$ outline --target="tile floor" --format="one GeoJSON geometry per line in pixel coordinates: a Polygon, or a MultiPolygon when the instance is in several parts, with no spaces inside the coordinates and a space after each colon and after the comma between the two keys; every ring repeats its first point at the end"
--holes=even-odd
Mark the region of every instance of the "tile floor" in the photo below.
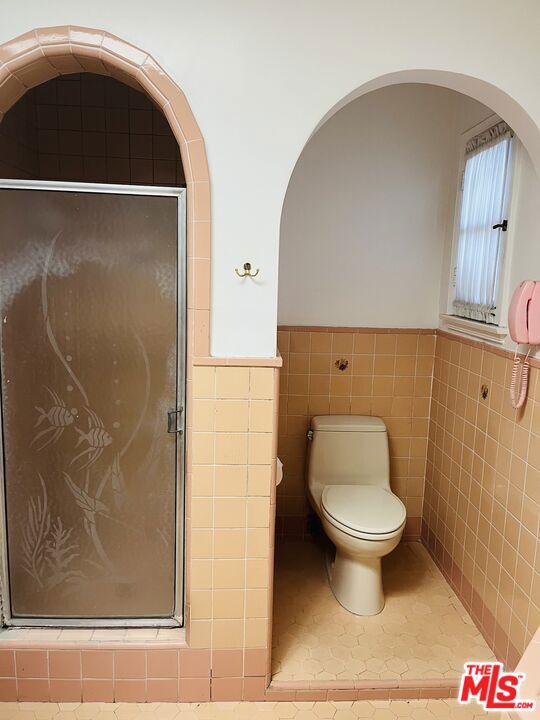
{"type": "Polygon", "coordinates": [[[276,567],[274,587],[273,662],[273,681],[404,680],[459,678],[466,660],[495,660],[494,656],[463,606],[444,579],[426,550],[420,543],[403,543],[383,561],[383,577],[386,599],[384,611],[377,616],[367,617],[355,616],[340,606],[333,596],[327,580],[322,542],[285,541],[276,547],[276,567]]]}
{"type": "MultiPolygon", "coordinates": [[[[414,720],[484,720],[489,716],[478,705],[460,706],[454,700],[419,700],[414,701],[330,702],[273,702],[251,703],[246,702],[190,704],[160,703],[147,704],[63,703],[0,703],[0,720],[94,720],[191,720],[275,720],[279,719],[302,720],[355,720],[359,718],[370,718],[374,720],[397,720],[402,717],[414,720]]],[[[507,720],[509,715],[490,712],[489,720],[507,720]]]]}

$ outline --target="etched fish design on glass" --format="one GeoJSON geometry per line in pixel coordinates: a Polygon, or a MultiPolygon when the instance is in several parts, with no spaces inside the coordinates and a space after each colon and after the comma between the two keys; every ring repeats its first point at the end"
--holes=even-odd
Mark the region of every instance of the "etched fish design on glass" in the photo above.
{"type": "Polygon", "coordinates": [[[79,459],[88,456],[83,464],[78,469],[86,468],[98,460],[105,448],[113,443],[113,438],[105,429],[103,422],[94,411],[87,407],[83,408],[88,415],[88,423],[89,427],[87,431],[75,428],[76,432],[79,433],[79,437],[76,448],[83,442],[88,442],[88,447],[73,458],[70,464],[72,465],[79,459]]]}
{"type": "Polygon", "coordinates": [[[63,434],[64,430],[69,426],[73,424],[77,414],[77,409],[73,408],[69,409],[65,403],[58,394],[46,386],[44,386],[51,397],[53,405],[47,410],[38,406],[34,407],[39,414],[35,427],[36,429],[46,420],[50,425],[36,434],[31,443],[31,446],[43,439],[44,441],[37,449],[38,451],[43,449],[49,445],[57,442],[63,434]]]}

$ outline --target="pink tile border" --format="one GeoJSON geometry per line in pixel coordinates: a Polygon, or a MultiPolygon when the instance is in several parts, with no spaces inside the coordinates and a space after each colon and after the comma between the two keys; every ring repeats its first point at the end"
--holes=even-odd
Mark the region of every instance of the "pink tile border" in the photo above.
{"type": "MultiPolygon", "coordinates": [[[[68,25],[31,30],[0,45],[0,120],[15,102],[29,89],[59,75],[87,71],[111,76],[133,87],[144,90],[164,113],[179,146],[187,185],[187,264],[188,268],[187,347],[187,401],[191,404],[191,370],[194,357],[209,358],[210,310],[211,201],[209,175],[204,140],[184,93],[169,76],[147,52],[103,30],[68,25]]],[[[191,440],[191,427],[186,432],[188,459],[191,440]]],[[[186,552],[187,587],[189,587],[189,556],[186,552]]],[[[28,694],[36,694],[38,686],[34,684],[33,689],[26,689],[28,694]]],[[[189,484],[189,466],[185,483],[189,484]]],[[[186,630],[189,642],[189,619],[186,630]]],[[[133,696],[140,692],[132,689],[133,696]]]]}
{"type": "Polygon", "coordinates": [[[448,583],[471,616],[475,624],[498,659],[511,671],[515,668],[520,658],[519,654],[513,646],[507,634],[497,622],[480,596],[473,590],[465,576],[461,571],[458,566],[429,529],[426,522],[422,522],[422,541],[448,583]]]}
{"type": "Polygon", "coordinates": [[[380,327],[367,327],[363,326],[359,327],[335,326],[285,326],[278,326],[278,331],[293,332],[325,332],[329,333],[380,334],[420,334],[431,335],[436,334],[437,330],[428,328],[402,328],[380,327]]]}
{"type": "Polygon", "coordinates": [[[230,358],[208,357],[195,357],[193,364],[196,366],[214,366],[237,367],[273,367],[277,368],[282,367],[283,361],[279,353],[276,357],[260,358],[230,358]]]}

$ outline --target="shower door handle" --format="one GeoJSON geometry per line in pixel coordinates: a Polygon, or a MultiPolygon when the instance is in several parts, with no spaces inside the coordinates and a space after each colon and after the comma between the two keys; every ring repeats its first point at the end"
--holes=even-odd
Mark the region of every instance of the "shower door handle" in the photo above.
{"type": "Polygon", "coordinates": [[[181,416],[183,412],[183,407],[178,410],[172,410],[168,412],[167,429],[168,433],[182,433],[183,431],[181,423],[181,416]]]}

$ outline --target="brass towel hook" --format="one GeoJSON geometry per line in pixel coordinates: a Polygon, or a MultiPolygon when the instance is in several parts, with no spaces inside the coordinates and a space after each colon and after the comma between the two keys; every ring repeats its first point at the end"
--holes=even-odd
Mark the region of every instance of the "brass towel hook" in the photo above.
{"type": "Polygon", "coordinates": [[[258,268],[255,272],[251,273],[251,267],[252,269],[251,263],[247,262],[243,264],[244,273],[240,273],[238,269],[236,268],[235,267],[235,272],[240,278],[249,277],[253,278],[256,277],[259,273],[260,269],[258,268]]]}

